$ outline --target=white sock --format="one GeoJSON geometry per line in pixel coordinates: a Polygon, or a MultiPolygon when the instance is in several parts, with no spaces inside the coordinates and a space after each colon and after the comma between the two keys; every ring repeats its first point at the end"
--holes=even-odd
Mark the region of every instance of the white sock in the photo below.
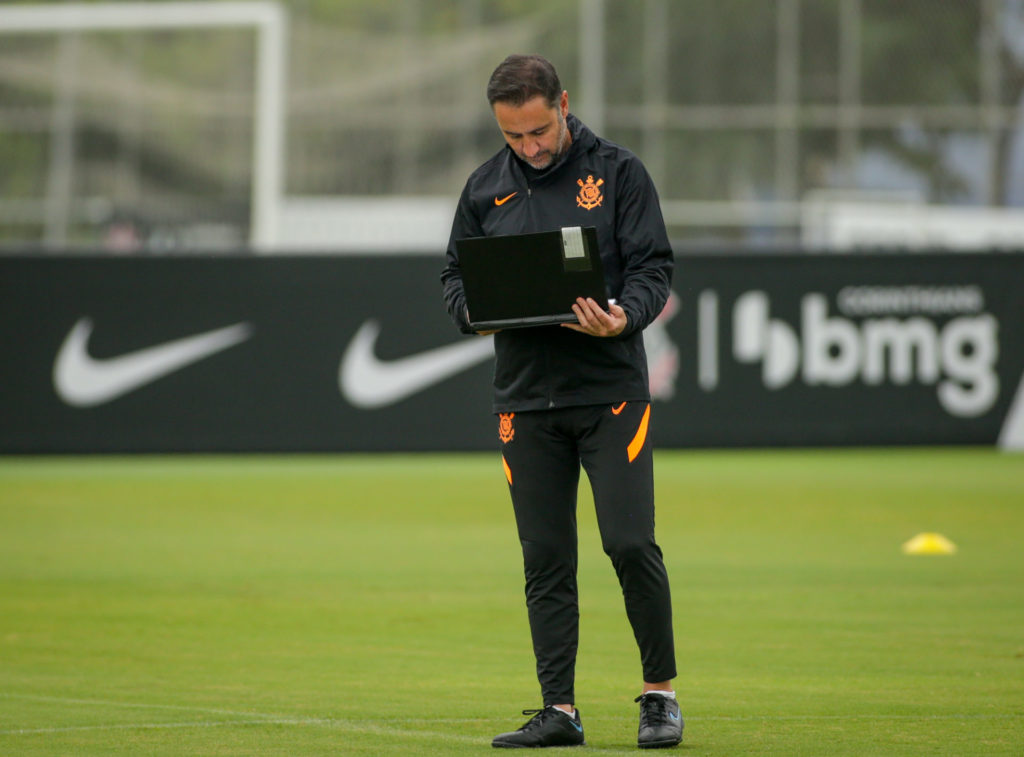
{"type": "Polygon", "coordinates": [[[676,699],[676,695],[674,691],[653,690],[645,693],[648,695],[654,695],[663,696],[669,699],[676,699]]]}
{"type": "Polygon", "coordinates": [[[576,711],[574,707],[572,713],[568,713],[561,709],[552,705],[550,707],[564,714],[571,719],[575,719],[575,715],[576,711]]]}

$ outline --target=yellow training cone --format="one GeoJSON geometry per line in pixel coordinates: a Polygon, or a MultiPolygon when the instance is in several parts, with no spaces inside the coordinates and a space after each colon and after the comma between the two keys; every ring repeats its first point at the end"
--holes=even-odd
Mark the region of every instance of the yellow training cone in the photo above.
{"type": "Polygon", "coordinates": [[[902,545],[903,552],[910,555],[932,555],[941,554],[946,555],[955,553],[957,549],[956,545],[940,533],[925,532],[917,535],[902,545]]]}

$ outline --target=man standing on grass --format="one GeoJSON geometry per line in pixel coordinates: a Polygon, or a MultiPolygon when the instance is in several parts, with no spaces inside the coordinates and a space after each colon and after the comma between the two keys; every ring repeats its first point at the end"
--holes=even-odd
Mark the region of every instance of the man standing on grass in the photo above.
{"type": "Polygon", "coordinates": [[[605,312],[593,300],[580,298],[573,307],[578,323],[500,331],[496,335],[495,400],[503,462],[524,557],[527,607],[544,709],[523,711],[532,718],[516,731],[496,736],[494,747],[540,747],[584,744],[583,725],[575,703],[574,680],[578,633],[576,497],[581,463],[591,482],[603,547],[615,567],[640,653],[643,677],[638,747],[669,747],[681,742],[683,723],[671,683],[676,674],[669,585],[661,551],[654,539],[653,458],[647,435],[651,403],[642,331],[659,314],[668,296],[674,262],[655,188],[640,160],[626,149],[598,137],[569,112],[568,98],[551,63],[540,56],[513,55],[505,59],[491,75],[486,94],[506,146],[470,175],[458,204],[441,279],[449,314],[464,333],[471,333],[455,243],[460,238],[549,231],[568,226],[595,226],[612,304],[605,312]]]}

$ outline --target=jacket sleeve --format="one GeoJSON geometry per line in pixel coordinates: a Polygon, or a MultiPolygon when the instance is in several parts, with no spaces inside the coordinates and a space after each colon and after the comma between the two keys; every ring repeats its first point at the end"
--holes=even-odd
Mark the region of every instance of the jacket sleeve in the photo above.
{"type": "Polygon", "coordinates": [[[458,203],[446,252],[446,265],[440,276],[443,289],[443,295],[449,315],[462,333],[469,334],[474,333],[468,322],[465,297],[455,242],[456,239],[483,236],[482,226],[469,200],[469,184],[467,183],[458,203]]]}
{"type": "Polygon", "coordinates": [[[624,338],[644,329],[662,312],[669,295],[674,265],[673,254],[668,238],[656,189],[646,169],[636,156],[631,156],[622,165],[623,174],[616,205],[616,237],[623,263],[623,287],[618,303],[628,315],[628,325],[619,338],[624,338]]]}

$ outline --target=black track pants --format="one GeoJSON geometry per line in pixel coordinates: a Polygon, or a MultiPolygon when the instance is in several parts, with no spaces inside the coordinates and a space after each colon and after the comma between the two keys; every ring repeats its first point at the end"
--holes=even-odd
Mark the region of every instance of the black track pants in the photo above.
{"type": "Polygon", "coordinates": [[[537,669],[545,705],[574,702],[574,673],[578,645],[577,542],[576,503],[581,463],[590,480],[603,549],[611,559],[622,587],[627,615],[639,647],[644,681],[658,682],[676,677],[669,584],[661,553],[654,536],[653,460],[647,433],[650,405],[644,401],[612,406],[587,406],[499,415],[503,463],[509,484],[524,560],[526,598],[537,669]]]}

